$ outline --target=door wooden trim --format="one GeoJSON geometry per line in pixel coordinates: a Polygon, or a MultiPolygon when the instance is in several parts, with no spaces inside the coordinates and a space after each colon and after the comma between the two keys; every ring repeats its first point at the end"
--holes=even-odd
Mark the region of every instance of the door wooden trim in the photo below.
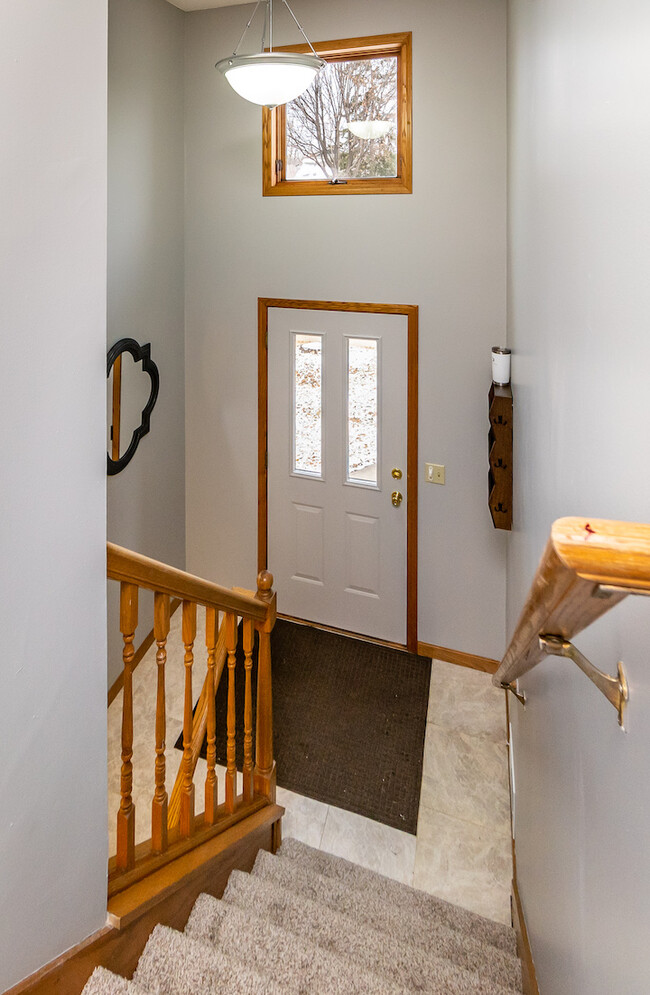
{"type": "Polygon", "coordinates": [[[410,305],[258,298],[258,570],[267,569],[268,537],[268,471],[267,467],[268,433],[268,308],[334,311],[402,315],[407,318],[407,557],[407,638],[406,647],[410,652],[417,653],[417,575],[418,473],[418,305],[410,305]]]}

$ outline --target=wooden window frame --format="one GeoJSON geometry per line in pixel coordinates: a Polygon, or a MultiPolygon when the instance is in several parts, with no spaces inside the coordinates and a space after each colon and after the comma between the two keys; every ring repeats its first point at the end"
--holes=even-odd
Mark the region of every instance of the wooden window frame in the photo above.
{"type": "MultiPolygon", "coordinates": [[[[327,180],[287,180],[284,176],[284,165],[286,161],[286,119],[285,104],[272,109],[263,107],[263,196],[347,195],[354,194],[411,194],[412,190],[412,49],[411,32],[319,42],[313,46],[320,57],[332,62],[395,55],[398,61],[397,132],[397,176],[356,179],[349,179],[344,183],[332,183],[327,180]],[[282,163],[281,169],[275,169],[278,162],[282,163]]],[[[285,52],[309,53],[308,45],[295,45],[276,49],[285,52]]]]}

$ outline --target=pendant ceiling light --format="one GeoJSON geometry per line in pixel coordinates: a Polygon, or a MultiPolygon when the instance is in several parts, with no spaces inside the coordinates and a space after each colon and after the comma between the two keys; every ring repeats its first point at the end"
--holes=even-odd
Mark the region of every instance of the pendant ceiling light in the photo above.
{"type": "Polygon", "coordinates": [[[274,107],[294,99],[304,92],[311,84],[326,62],[319,58],[287,1],[282,0],[310,48],[313,54],[299,54],[273,51],[273,0],[258,0],[233,54],[217,62],[216,68],[223,73],[230,84],[239,95],[251,102],[269,107],[274,107]],[[260,53],[238,56],[238,51],[258,9],[263,2],[265,8],[264,25],[260,53]],[[264,50],[268,32],[268,51],[264,50]]]}

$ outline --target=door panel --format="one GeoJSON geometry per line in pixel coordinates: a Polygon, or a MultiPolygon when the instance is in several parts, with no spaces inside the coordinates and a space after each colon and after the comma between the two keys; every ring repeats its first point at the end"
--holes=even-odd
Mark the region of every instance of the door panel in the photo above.
{"type": "Polygon", "coordinates": [[[406,500],[407,420],[407,318],[402,315],[299,310],[271,307],[268,314],[268,560],[275,577],[280,612],[399,643],[406,643],[406,574],[407,530],[406,500]],[[391,492],[398,488],[405,499],[398,508],[391,504],[391,492]],[[396,482],[390,474],[394,466],[402,470],[403,478],[396,482]]]}
{"type": "Polygon", "coordinates": [[[294,503],[295,527],[295,540],[293,558],[295,566],[292,580],[301,580],[323,585],[324,571],[323,555],[324,551],[324,508],[320,508],[294,503]]]}
{"type": "Polygon", "coordinates": [[[381,587],[380,578],[380,548],[379,519],[371,517],[348,513],[346,515],[346,542],[345,546],[346,568],[344,580],[347,581],[345,589],[346,593],[354,593],[377,598],[381,587]]]}

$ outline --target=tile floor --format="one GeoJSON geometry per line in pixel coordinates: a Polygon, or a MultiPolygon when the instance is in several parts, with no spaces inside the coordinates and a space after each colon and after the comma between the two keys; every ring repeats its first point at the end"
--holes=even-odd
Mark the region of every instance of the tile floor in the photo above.
{"type": "MultiPolygon", "coordinates": [[[[492,686],[489,675],[435,660],[432,669],[417,836],[409,834],[278,787],[277,802],[286,808],[282,835],[295,837],[308,844],[343,857],[501,922],[510,923],[511,864],[505,694],[492,686]]],[[[138,814],[150,811],[152,788],[154,725],[151,702],[155,701],[156,667],[154,646],[139,665],[134,674],[134,800],[138,814]]],[[[170,792],[183,754],[172,747],[182,727],[183,667],[167,667],[167,787],[170,792]]],[[[121,692],[109,708],[109,852],[115,852],[115,813],[119,805],[119,749],[122,703],[121,692]]],[[[170,660],[182,658],[179,611],[173,616],[168,648],[170,660]]],[[[197,653],[193,690],[197,696],[205,676],[204,654],[197,653]]],[[[137,842],[150,836],[148,817],[136,821],[137,842]]],[[[199,761],[195,783],[200,786],[205,775],[205,761],[199,761]]]]}
{"type": "Polygon", "coordinates": [[[286,807],[282,833],[343,857],[491,918],[509,924],[511,880],[512,876],[505,707],[504,693],[493,687],[489,675],[438,661],[433,661],[419,815],[416,836],[278,788],[278,803],[286,807]]]}

